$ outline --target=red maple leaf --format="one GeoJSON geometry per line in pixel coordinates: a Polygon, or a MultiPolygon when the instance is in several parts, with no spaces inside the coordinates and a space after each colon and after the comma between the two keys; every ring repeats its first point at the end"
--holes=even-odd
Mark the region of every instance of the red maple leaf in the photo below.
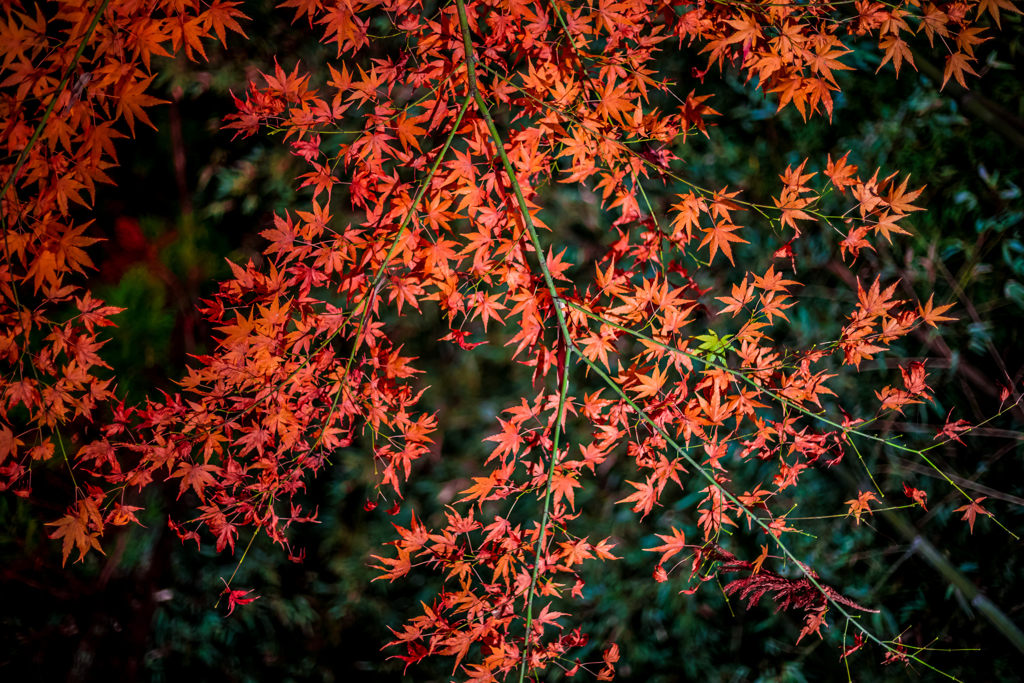
{"type": "Polygon", "coordinates": [[[261,596],[255,596],[251,598],[244,597],[253,591],[251,590],[247,591],[239,590],[231,590],[227,582],[222,579],[225,584],[225,588],[221,595],[228,594],[228,611],[225,616],[231,615],[235,607],[239,605],[245,605],[257,600],[261,596]]]}
{"type": "Polygon", "coordinates": [[[961,520],[968,521],[971,534],[973,534],[973,527],[978,514],[993,516],[980,505],[980,501],[986,499],[986,497],[980,497],[975,499],[970,503],[954,510],[954,512],[965,512],[961,520]]]}
{"type": "Polygon", "coordinates": [[[924,509],[927,511],[926,502],[927,504],[927,493],[924,491],[910,486],[904,482],[903,485],[904,494],[911,498],[924,509]]]}
{"type": "Polygon", "coordinates": [[[972,429],[972,425],[965,420],[961,419],[954,422],[948,421],[953,409],[951,408],[945,425],[939,429],[935,439],[942,437],[946,437],[949,439],[954,440],[962,444],[964,443],[959,437],[960,434],[972,429]]]}

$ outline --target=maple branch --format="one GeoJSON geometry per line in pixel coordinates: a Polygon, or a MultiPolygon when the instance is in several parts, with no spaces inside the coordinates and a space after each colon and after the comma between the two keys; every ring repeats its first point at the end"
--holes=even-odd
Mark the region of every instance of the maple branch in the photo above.
{"type": "Polygon", "coordinates": [[[488,127],[489,132],[503,165],[516,198],[518,206],[537,256],[546,284],[551,296],[559,327],[568,345],[571,339],[558,294],[552,275],[544,260],[541,244],[514,169],[505,151],[503,141],[494,123],[478,86],[475,67],[476,59],[473,55],[473,47],[464,0],[455,0],[463,36],[468,81],[470,93],[474,98],[478,108],[488,127]]]}
{"type": "MultiPolygon", "coordinates": [[[[21,168],[27,161],[33,147],[41,135],[44,128],[56,105],[57,101],[70,80],[72,73],[85,50],[92,35],[110,0],[104,0],[86,31],[76,52],[66,68],[64,75],[53,94],[52,98],[32,136],[21,153],[11,172],[11,174],[0,190],[0,200],[4,197],[13,184],[21,168]]],[[[5,221],[6,214],[0,210],[0,221],[5,221]]],[[[6,232],[6,224],[0,225],[6,232]]]]}
{"type": "MultiPolygon", "coordinates": [[[[961,375],[963,380],[993,398],[997,398],[1000,394],[998,385],[965,359],[958,358],[954,366],[957,373],[961,375]]],[[[915,327],[912,332],[916,338],[931,350],[939,353],[948,361],[953,358],[954,352],[948,346],[940,333],[931,334],[927,327],[915,327]]],[[[844,281],[849,286],[855,286],[857,281],[855,277],[848,267],[832,259],[827,265],[828,270],[844,281]]],[[[973,255],[959,272],[964,273],[970,273],[975,259],[973,255]]],[[[1024,409],[1018,404],[1013,404],[1013,409],[1020,419],[1024,419],[1024,409]]],[[[906,291],[905,279],[901,279],[901,284],[906,291]]],[[[962,278],[958,278],[958,282],[963,282],[962,278]]]]}
{"type": "MultiPolygon", "coordinates": [[[[566,341],[567,359],[572,350],[576,350],[584,362],[602,378],[651,428],[655,430],[733,504],[766,532],[771,535],[772,529],[727,490],[701,465],[681,447],[598,366],[582,354],[571,338],[562,308],[566,304],[573,304],[560,298],[552,276],[543,258],[542,248],[513,167],[505,152],[503,143],[477,85],[474,62],[473,47],[464,0],[455,0],[463,36],[469,88],[485,121],[514,191],[549,291],[560,329],[566,341]]],[[[838,601],[833,599],[813,576],[807,574],[809,580],[818,590],[849,622],[852,618],[838,601]]],[[[889,651],[896,651],[859,623],[855,625],[869,638],[889,651]]],[[[907,656],[955,681],[958,679],[932,666],[913,655],[907,656]]],[[[779,546],[787,556],[799,565],[799,561],[789,548],[777,538],[779,546]]],[[[754,382],[744,376],[745,381],[754,382]]],[[[548,483],[550,489],[550,475],[548,483]]]]}
{"type": "MultiPolygon", "coordinates": [[[[4,236],[4,256],[8,263],[12,263],[7,221],[7,213],[3,210],[2,201],[14,184],[21,169],[27,161],[33,148],[41,135],[56,106],[57,102],[70,80],[73,72],[85,50],[102,16],[109,4],[110,0],[103,0],[84,34],[78,47],[55,90],[48,105],[28,142],[19,154],[9,176],[0,189],[0,228],[4,236]]],[[[79,488],[61,438],[59,428],[55,425],[55,431],[75,489],[79,488]]],[[[11,291],[20,312],[22,306],[13,274],[10,281],[11,291]]],[[[29,345],[29,326],[23,326],[26,353],[29,345]]],[[[29,365],[39,379],[34,362],[29,365]]]]}
{"type": "MultiPolygon", "coordinates": [[[[969,479],[950,474],[949,477],[965,488],[971,489],[988,497],[1001,500],[1024,508],[1024,498],[1017,497],[988,487],[977,483],[969,479]]],[[[943,478],[925,466],[906,460],[897,459],[894,464],[889,466],[889,472],[895,473],[902,469],[933,478],[943,478]]]]}
{"type": "Polygon", "coordinates": [[[526,633],[523,659],[520,671],[519,683],[523,683],[529,663],[531,644],[530,637],[532,625],[532,605],[535,595],[542,555],[545,547],[547,527],[549,518],[554,470],[558,457],[563,413],[567,394],[572,348],[571,342],[567,340],[565,356],[559,393],[559,400],[555,418],[555,429],[553,441],[551,460],[548,468],[539,538],[535,556],[533,571],[526,604],[527,609],[525,629],[526,633]]]}
{"type": "Polygon", "coordinates": [[[568,384],[569,364],[574,347],[552,275],[544,260],[541,244],[514,169],[505,151],[503,141],[490,114],[477,83],[473,47],[464,0],[455,0],[463,37],[469,91],[488,127],[489,132],[515,194],[516,200],[538,259],[556,315],[560,332],[566,344],[566,353],[559,396],[552,455],[546,480],[543,512],[533,572],[527,600],[526,633],[524,647],[524,655],[520,671],[519,682],[523,681],[529,664],[530,644],[530,633],[532,626],[532,604],[539,575],[540,561],[546,539],[546,530],[549,513],[554,469],[557,459],[562,415],[568,384]]]}
{"type": "Polygon", "coordinates": [[[925,559],[948,583],[962,594],[968,603],[984,615],[986,619],[1010,641],[1020,652],[1024,653],[1024,631],[1015,623],[976,586],[974,582],[963,575],[949,560],[947,556],[919,533],[917,529],[898,512],[890,511],[881,511],[884,518],[905,538],[910,541],[911,549],[925,559]]]}
{"type": "MultiPolygon", "coordinates": [[[[655,430],[707,480],[723,494],[727,499],[767,533],[771,535],[773,530],[758,517],[721,484],[665,431],[652,419],[595,363],[584,356],[570,336],[562,307],[571,303],[560,298],[552,276],[543,258],[542,248],[514,169],[504,149],[504,145],[477,85],[472,42],[464,0],[455,0],[463,37],[469,88],[486,123],[515,195],[548,288],[561,332],[564,336],[567,349],[567,360],[571,351],[575,350],[585,363],[613,389],[651,428],[655,430]]],[[[810,583],[849,621],[854,618],[844,610],[842,605],[830,596],[816,579],[807,572],[810,583]]],[[[895,652],[894,648],[880,639],[859,623],[855,622],[856,626],[870,639],[888,651],[895,652]]],[[[959,680],[913,655],[906,656],[954,681],[959,680]]],[[[799,566],[799,561],[793,553],[780,539],[776,539],[782,551],[799,566]]],[[[749,383],[754,381],[744,377],[749,383]]],[[[550,490],[550,474],[548,484],[550,490]]]]}
{"type": "MultiPolygon", "coordinates": [[[[1024,632],[996,605],[984,594],[974,582],[963,575],[947,556],[932,544],[906,516],[897,509],[883,509],[876,510],[910,545],[909,552],[915,552],[921,557],[954,588],[962,594],[967,604],[975,608],[1021,652],[1024,653],[1024,632]]],[[[920,465],[901,460],[898,465],[929,476],[936,476],[920,465]]],[[[837,469],[832,471],[849,486],[855,486],[853,476],[841,469],[837,469]]],[[[993,491],[989,497],[997,497],[993,491]]],[[[973,484],[968,479],[963,482],[973,484]]]]}
{"type": "MultiPolygon", "coordinates": [[[[620,399],[630,406],[649,427],[656,432],[689,463],[713,486],[739,510],[768,534],[774,536],[773,530],[749,508],[743,504],[730,492],[703,466],[689,454],[688,449],[681,446],[615,383],[613,379],[605,373],[601,367],[586,357],[577,348],[577,352],[588,366],[605,381],[608,386],[619,395],[620,399]]],[[[843,607],[810,572],[804,571],[806,578],[819,592],[849,622],[853,621],[854,625],[869,639],[891,652],[897,651],[886,642],[880,639],[851,616],[843,607]]],[[[907,657],[954,681],[960,680],[913,655],[907,657]]],[[[782,552],[798,566],[803,566],[792,551],[779,538],[775,538],[782,552]]]]}
{"type": "MultiPolygon", "coordinates": [[[[226,589],[230,590],[230,586],[242,565],[255,539],[259,533],[261,527],[257,526],[233,572],[229,579],[225,583],[226,589]]],[[[213,609],[218,608],[223,592],[218,597],[213,609]]]]}
{"type": "MultiPolygon", "coordinates": [[[[593,319],[664,349],[704,363],[740,379],[783,405],[836,429],[842,430],[844,434],[854,435],[889,446],[895,449],[914,454],[921,458],[950,485],[971,502],[975,499],[967,493],[924,453],[939,447],[953,439],[947,439],[921,449],[915,449],[881,437],[865,433],[854,428],[841,425],[820,414],[814,412],[768,389],[738,370],[716,362],[709,357],[702,357],[675,348],[644,334],[613,322],[571,301],[559,299],[567,305],[593,319]]],[[[1016,407],[1016,402],[990,418],[978,424],[965,429],[964,435],[1016,407]]],[[[1020,538],[992,516],[992,520],[1015,539],[1020,538]]],[[[613,385],[618,391],[618,384],[613,385]]]]}
{"type": "Polygon", "coordinates": [[[416,194],[406,214],[401,223],[392,243],[368,289],[367,297],[363,300],[364,306],[363,313],[356,331],[352,350],[347,360],[344,373],[337,380],[339,387],[319,435],[311,450],[315,450],[323,440],[344,389],[344,383],[349,375],[350,370],[360,343],[361,337],[373,306],[373,302],[381,285],[389,264],[397,250],[401,239],[419,203],[430,186],[437,171],[453,141],[472,97],[468,94],[464,99],[447,138],[416,194]]]}
{"type": "MultiPolygon", "coordinates": [[[[640,142],[642,140],[629,140],[624,142],[599,132],[593,133],[607,142],[615,145],[648,168],[652,169],[704,195],[715,195],[713,191],[698,185],[693,182],[675,174],[671,170],[652,161],[627,145],[640,142]]],[[[481,63],[481,67],[493,76],[499,79],[529,100],[574,123],[581,124],[585,123],[578,117],[532,94],[519,85],[512,82],[507,75],[503,75],[485,64],[481,63]]],[[[734,197],[730,197],[730,201],[752,208],[766,218],[771,219],[762,209],[778,211],[780,207],[769,205],[753,203],[734,197]]]]}

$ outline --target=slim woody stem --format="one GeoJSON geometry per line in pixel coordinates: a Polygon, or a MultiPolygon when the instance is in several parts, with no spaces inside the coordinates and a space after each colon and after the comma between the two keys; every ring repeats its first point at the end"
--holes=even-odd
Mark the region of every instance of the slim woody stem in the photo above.
{"type": "Polygon", "coordinates": [[[465,7],[464,0],[455,0],[462,30],[469,87],[470,93],[474,98],[478,108],[487,125],[491,137],[513,190],[522,217],[539,262],[547,288],[551,296],[559,327],[569,343],[568,328],[552,275],[543,258],[542,247],[531,215],[528,208],[514,169],[505,151],[503,142],[478,87],[472,41],[465,7]]]}
{"type": "MultiPolygon", "coordinates": [[[[712,474],[689,454],[688,450],[681,446],[638,405],[605,373],[601,367],[589,359],[581,355],[582,360],[607,383],[609,387],[619,395],[620,399],[630,406],[651,429],[657,431],[666,441],[675,450],[727,499],[750,519],[767,533],[772,534],[770,527],[750,509],[745,506],[730,492],[717,482],[712,474]]],[[[896,651],[886,642],[881,640],[848,613],[839,602],[833,599],[815,577],[805,571],[806,578],[847,621],[852,623],[868,638],[889,651],[896,651]]],[[[959,680],[913,655],[906,654],[907,657],[955,681],[959,680]]],[[[789,548],[779,539],[775,539],[783,553],[797,565],[802,566],[800,562],[789,548]]]]}

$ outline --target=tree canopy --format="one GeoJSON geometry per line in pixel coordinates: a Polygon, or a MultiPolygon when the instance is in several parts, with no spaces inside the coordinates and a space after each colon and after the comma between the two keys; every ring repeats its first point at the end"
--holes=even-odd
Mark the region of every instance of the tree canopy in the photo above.
{"type": "Polygon", "coordinates": [[[130,678],[440,678],[469,681],[588,678],[756,680],[1014,680],[1024,641],[1019,625],[1021,375],[1018,312],[1024,305],[1019,155],[1024,146],[1024,91],[1016,78],[1021,14],[1010,2],[513,2],[493,1],[101,2],[4,3],[0,174],[4,244],[0,289],[4,357],[0,433],[6,643],[0,668],[84,680],[116,674],[130,678]]]}

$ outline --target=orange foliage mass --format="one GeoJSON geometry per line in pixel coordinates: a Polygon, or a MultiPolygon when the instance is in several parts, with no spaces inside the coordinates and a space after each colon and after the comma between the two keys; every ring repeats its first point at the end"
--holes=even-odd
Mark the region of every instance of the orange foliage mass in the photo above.
{"type": "MultiPolygon", "coordinates": [[[[0,350],[6,363],[0,386],[0,486],[28,496],[32,462],[65,457],[84,481],[66,515],[52,523],[66,558],[99,549],[106,528],[136,520],[121,491],[174,477],[201,502],[194,522],[171,525],[181,538],[201,542],[204,526],[221,550],[234,547],[239,527],[260,528],[292,554],[285,531],[291,523],[312,520],[292,499],[330,454],[372,427],[382,490],[397,500],[417,461],[431,451],[436,418],[419,410],[415,362],[390,340],[383,318],[388,306],[407,316],[434,300],[452,329],[446,339],[470,351],[466,326],[500,327],[514,356],[533,368],[537,393],[499,418],[486,476],[475,478],[442,530],[415,519],[377,560],[384,579],[395,580],[424,564],[444,572],[450,587],[394,636],[408,665],[430,655],[450,656],[471,680],[496,680],[521,665],[540,670],[586,642],[585,634],[565,631],[565,613],[533,610],[534,597],[582,596],[581,563],[614,560],[611,543],[574,535],[576,492],[614,450],[635,461],[638,480],[623,501],[642,516],[652,513],[671,486],[703,491],[698,523],[708,544],[743,517],[775,540],[791,530],[773,498],[812,466],[839,462],[859,421],[815,422],[830,375],[811,366],[842,350],[844,363],[857,366],[921,325],[942,322],[948,306],[916,306],[894,299],[894,283],[862,285],[838,343],[810,351],[779,348],[767,334],[796,302],[781,271],[750,273],[719,302],[744,325],[731,339],[709,338],[695,321],[708,304],[691,271],[736,260],[732,247],[748,243],[742,219],[754,207],[780,221],[779,258],[793,258],[792,242],[821,220],[817,200],[830,185],[851,199],[840,249],[854,259],[875,238],[901,234],[921,192],[895,176],[867,178],[845,158],[828,160],[823,183],[800,167],[786,169],[775,206],[752,207],[732,191],[692,187],[661,217],[640,192],[642,179],[676,179],[670,146],[719,117],[698,87],[710,70],[731,66],[804,116],[831,115],[838,72],[853,40],[874,40],[897,71],[914,62],[906,39],[920,32],[949,48],[944,78],[964,84],[982,37],[973,15],[1018,10],[1006,0],[947,3],[789,3],[456,1],[427,16],[417,0],[286,0],[297,20],[321,27],[340,58],[323,90],[311,90],[309,74],[275,66],[240,99],[224,127],[245,138],[273,125],[309,168],[296,182],[314,189],[310,210],[280,217],[266,232],[266,268],[240,263],[202,310],[220,339],[165,400],[127,406],[95,372],[104,367],[100,331],[118,312],[74,283],[92,265],[83,215],[117,163],[115,141],[132,135],[161,101],[149,93],[160,57],[206,58],[206,46],[246,32],[239,1],[62,0],[44,5],[6,0],[0,25],[0,167],[4,256],[0,276],[0,350]],[[568,278],[564,249],[541,250],[541,185],[554,181],[588,186],[612,215],[615,240],[597,262],[595,283],[579,289],[568,278]],[[524,494],[545,500],[539,522],[523,527],[496,515],[492,524],[473,520],[474,507],[524,494]],[[683,90],[659,73],[658,53],[674,44],[696,44],[708,60],[683,90]],[[754,430],[741,455],[773,463],[773,474],[741,496],[730,480],[727,446],[754,430]],[[409,46],[401,57],[365,60],[371,18],[387,16],[409,46]],[[581,361],[604,390],[579,396],[568,391],[569,369],[581,361]],[[592,428],[592,443],[566,445],[562,428],[567,414],[582,415],[592,428]],[[354,119],[362,123],[329,159],[321,149],[321,136],[354,119]],[[481,104],[511,112],[512,125],[502,139],[481,104]],[[689,90],[677,107],[661,111],[649,101],[689,90]],[[345,202],[361,220],[343,227],[333,216],[345,202]],[[75,447],[66,436],[72,425],[88,437],[75,447]],[[634,356],[622,357],[629,336],[641,341],[634,356]]],[[[905,389],[884,388],[878,400],[887,411],[928,398],[923,365],[904,369],[905,389]]],[[[820,631],[826,600],[851,605],[835,591],[806,580],[798,586],[811,633],[820,631]]],[[[737,588],[757,599],[765,590],[796,592],[796,583],[762,569],[767,546],[753,571],[737,588]]],[[[675,529],[659,548],[657,580],[668,580],[666,560],[693,547],[675,529]]],[[[620,651],[613,644],[595,668],[599,680],[611,680],[620,651]]],[[[874,494],[847,503],[858,521],[874,494]]],[[[973,501],[962,509],[970,526],[985,509],[973,501]]],[[[950,422],[940,433],[955,440],[969,425],[950,422]]],[[[231,609],[253,600],[226,587],[231,609]]]]}

